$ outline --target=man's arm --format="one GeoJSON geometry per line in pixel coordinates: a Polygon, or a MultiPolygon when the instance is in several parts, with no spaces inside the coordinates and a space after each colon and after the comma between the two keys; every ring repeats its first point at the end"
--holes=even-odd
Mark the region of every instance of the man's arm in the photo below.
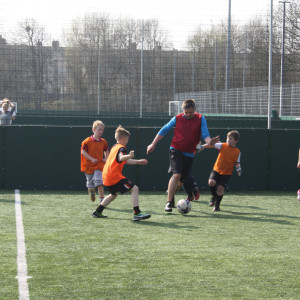
{"type": "Polygon", "coordinates": [[[174,127],[175,127],[176,123],[176,119],[174,116],[169,122],[162,127],[150,145],[147,146],[147,151],[146,153],[148,154],[154,151],[155,148],[157,143],[174,127]]]}
{"type": "Polygon", "coordinates": [[[299,147],[298,161],[297,168],[299,168],[300,170],[300,149],[299,147]]]}
{"type": "Polygon", "coordinates": [[[161,135],[157,134],[153,141],[150,145],[147,146],[147,151],[146,153],[148,154],[154,151],[154,150],[156,146],[156,144],[164,137],[161,135]]]}
{"type": "Polygon", "coordinates": [[[213,145],[218,142],[219,142],[219,136],[217,136],[213,138],[211,138],[209,133],[206,120],[204,116],[202,116],[201,125],[201,135],[203,139],[204,139],[207,144],[213,145]]]}

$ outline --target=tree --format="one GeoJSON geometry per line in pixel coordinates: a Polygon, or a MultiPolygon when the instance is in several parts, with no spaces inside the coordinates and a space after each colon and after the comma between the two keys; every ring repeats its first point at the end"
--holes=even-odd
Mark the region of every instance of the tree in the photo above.
{"type": "MultiPolygon", "coordinates": [[[[300,0],[292,0],[286,4],[285,25],[285,83],[292,83],[300,81],[300,18],[300,0]]],[[[283,11],[283,7],[281,4],[276,12],[276,18],[275,18],[278,31],[282,32],[283,11]]],[[[281,35],[280,37],[280,46],[276,47],[280,49],[281,43],[281,35]]]]}
{"type": "Polygon", "coordinates": [[[160,27],[158,21],[154,20],[146,20],[143,27],[141,20],[125,19],[111,20],[108,15],[98,14],[86,15],[84,19],[78,19],[74,21],[70,30],[66,32],[65,39],[68,50],[69,69],[72,71],[72,76],[69,81],[69,88],[83,100],[86,102],[85,109],[93,109],[96,105],[91,101],[87,101],[91,98],[95,100],[99,92],[98,88],[99,82],[101,89],[101,110],[110,110],[119,109],[126,105],[124,109],[126,112],[128,106],[132,111],[137,110],[137,102],[139,98],[140,88],[141,52],[142,37],[144,40],[144,55],[143,74],[145,74],[144,82],[147,87],[144,91],[145,100],[150,99],[153,94],[154,87],[158,86],[162,84],[157,75],[158,58],[155,54],[168,45],[166,33],[160,27]]]}
{"type": "Polygon", "coordinates": [[[46,31],[44,27],[39,24],[36,20],[32,19],[28,19],[18,25],[19,27],[15,35],[15,40],[16,44],[26,47],[28,49],[26,63],[29,70],[29,74],[33,82],[34,91],[38,96],[39,101],[35,102],[35,109],[41,109],[42,96],[46,86],[47,68],[50,64],[51,52],[48,47],[44,47],[50,42],[50,38],[46,31]]]}

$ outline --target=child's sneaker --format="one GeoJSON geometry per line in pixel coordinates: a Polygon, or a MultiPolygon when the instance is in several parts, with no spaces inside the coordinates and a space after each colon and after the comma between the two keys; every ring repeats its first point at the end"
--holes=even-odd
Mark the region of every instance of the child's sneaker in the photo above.
{"type": "Polygon", "coordinates": [[[169,200],[166,204],[165,209],[166,212],[172,212],[172,200],[170,203],[169,200]]]}
{"type": "Polygon", "coordinates": [[[96,218],[105,218],[108,216],[105,216],[101,213],[99,213],[96,211],[95,210],[92,214],[93,217],[96,218]]]}
{"type": "Polygon", "coordinates": [[[141,220],[150,218],[152,216],[149,214],[145,214],[141,212],[139,213],[140,214],[134,215],[133,221],[139,221],[141,220]]]}
{"type": "Polygon", "coordinates": [[[95,202],[95,189],[93,188],[89,188],[88,191],[89,196],[90,194],[90,198],[92,202],[95,202]]]}

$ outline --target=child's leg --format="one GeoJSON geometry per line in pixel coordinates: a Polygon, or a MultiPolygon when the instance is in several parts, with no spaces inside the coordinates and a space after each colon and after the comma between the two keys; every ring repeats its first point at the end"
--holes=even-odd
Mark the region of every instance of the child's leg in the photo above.
{"type": "Polygon", "coordinates": [[[98,207],[101,206],[105,207],[109,205],[117,196],[117,193],[116,195],[108,194],[110,195],[106,196],[98,207]]]}
{"type": "Polygon", "coordinates": [[[219,211],[220,209],[220,204],[222,200],[224,193],[224,186],[222,185],[218,185],[217,190],[217,194],[216,198],[214,211],[219,211]]]}
{"type": "Polygon", "coordinates": [[[109,194],[109,195],[104,198],[104,199],[96,209],[93,213],[92,216],[97,218],[101,218],[106,217],[102,215],[102,213],[106,206],[114,200],[117,196],[117,194],[115,195],[109,194]]]}
{"type": "Polygon", "coordinates": [[[100,203],[104,198],[104,192],[102,176],[102,172],[99,170],[95,170],[93,179],[94,183],[94,186],[97,187],[99,196],[100,198],[100,203]]]}
{"type": "Polygon", "coordinates": [[[133,220],[135,221],[139,221],[141,220],[150,218],[151,216],[150,214],[146,214],[142,213],[139,207],[139,189],[135,184],[132,189],[129,191],[131,191],[131,195],[133,210],[134,216],[133,220]]]}
{"type": "Polygon", "coordinates": [[[135,184],[131,190],[130,189],[131,195],[132,205],[134,212],[134,214],[138,214],[140,213],[139,204],[139,189],[135,184]]]}
{"type": "Polygon", "coordinates": [[[104,198],[104,189],[103,185],[99,185],[98,188],[98,193],[100,197],[100,202],[102,202],[104,198]]]}
{"type": "Polygon", "coordinates": [[[215,203],[217,195],[217,188],[216,181],[213,179],[209,179],[208,184],[210,188],[211,194],[212,195],[211,200],[209,204],[211,206],[213,206],[215,203]]]}
{"type": "Polygon", "coordinates": [[[93,179],[94,174],[86,174],[85,172],[86,180],[86,185],[88,189],[88,193],[90,196],[92,202],[95,202],[95,188],[94,184],[93,179]]]}

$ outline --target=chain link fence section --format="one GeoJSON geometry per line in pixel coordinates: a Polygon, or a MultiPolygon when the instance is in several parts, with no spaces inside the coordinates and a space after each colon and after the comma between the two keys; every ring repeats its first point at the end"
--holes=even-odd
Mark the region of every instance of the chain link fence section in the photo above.
{"type": "MultiPolygon", "coordinates": [[[[198,111],[207,115],[212,115],[221,116],[221,115],[249,117],[267,117],[268,111],[268,86],[261,86],[259,87],[253,87],[241,88],[219,91],[190,92],[188,93],[179,93],[175,95],[175,101],[170,101],[169,110],[169,115],[177,114],[183,100],[191,98],[195,100],[198,111]]],[[[280,86],[277,85],[272,87],[272,116],[287,119],[296,119],[300,118],[300,84],[292,84],[283,86],[282,98],[280,94],[280,86]]]]}

